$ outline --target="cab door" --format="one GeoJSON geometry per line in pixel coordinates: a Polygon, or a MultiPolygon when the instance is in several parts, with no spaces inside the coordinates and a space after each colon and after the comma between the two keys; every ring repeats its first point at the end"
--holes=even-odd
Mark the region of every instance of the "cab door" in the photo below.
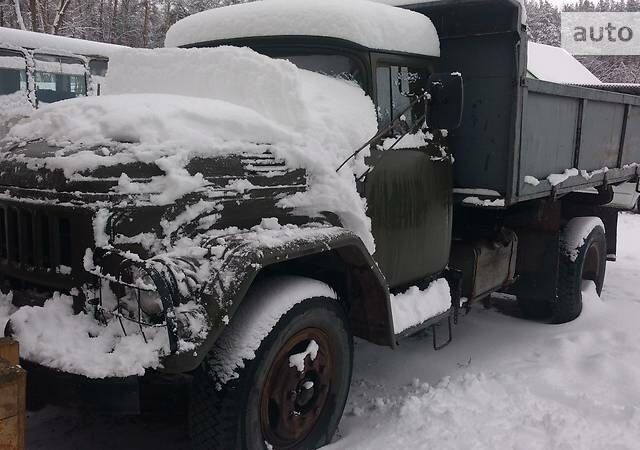
{"type": "MultiPolygon", "coordinates": [[[[451,241],[452,219],[452,161],[446,154],[446,147],[439,130],[428,130],[423,140],[426,144],[419,147],[399,143],[395,148],[385,150],[385,146],[372,149],[371,169],[365,180],[364,189],[376,245],[375,258],[386,277],[390,287],[408,286],[442,271],[448,263],[451,241]]],[[[426,86],[427,70],[394,64],[379,63],[376,68],[376,100],[380,127],[385,128],[404,110],[410,105],[412,93],[420,93],[426,86]]],[[[405,115],[404,124],[394,128],[386,142],[388,147],[408,127],[420,128],[418,121],[424,115],[424,105],[420,102],[414,109],[405,115]]],[[[415,144],[415,139],[411,139],[411,144],[415,144]]]]}

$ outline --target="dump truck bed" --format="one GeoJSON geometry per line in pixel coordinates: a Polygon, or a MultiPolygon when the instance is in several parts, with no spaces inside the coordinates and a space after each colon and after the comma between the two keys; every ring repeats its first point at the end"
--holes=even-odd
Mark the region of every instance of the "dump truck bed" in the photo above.
{"type": "Polygon", "coordinates": [[[540,81],[527,76],[527,39],[522,6],[518,0],[435,0],[406,6],[429,16],[437,28],[441,42],[441,71],[462,72],[465,85],[465,103],[461,128],[451,133],[450,142],[455,157],[454,172],[455,193],[458,200],[463,201],[471,198],[492,199],[491,206],[504,207],[531,199],[556,196],[575,190],[623,182],[634,178],[640,158],[640,97],[611,91],[540,81]]]}
{"type": "Polygon", "coordinates": [[[527,78],[523,91],[523,111],[520,146],[513,168],[517,185],[512,197],[512,202],[554,195],[578,189],[622,182],[634,178],[639,169],[640,155],[640,97],[632,95],[576,86],[562,85],[527,78]]]}

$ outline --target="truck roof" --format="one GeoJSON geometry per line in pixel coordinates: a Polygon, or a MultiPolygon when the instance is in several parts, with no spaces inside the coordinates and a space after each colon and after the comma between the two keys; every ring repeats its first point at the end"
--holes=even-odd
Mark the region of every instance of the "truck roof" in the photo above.
{"type": "Polygon", "coordinates": [[[4,27],[0,27],[0,46],[4,46],[5,43],[30,49],[48,49],[88,56],[98,56],[109,57],[111,54],[127,47],[117,45],[66,37],[9,28],[4,27]]]}
{"type": "Polygon", "coordinates": [[[235,5],[208,10],[182,19],[169,29],[165,42],[166,48],[242,38],[280,36],[310,36],[343,39],[372,49],[439,57],[440,52],[438,35],[431,21],[424,15],[400,8],[364,0],[295,0],[267,0],[235,5]]]}

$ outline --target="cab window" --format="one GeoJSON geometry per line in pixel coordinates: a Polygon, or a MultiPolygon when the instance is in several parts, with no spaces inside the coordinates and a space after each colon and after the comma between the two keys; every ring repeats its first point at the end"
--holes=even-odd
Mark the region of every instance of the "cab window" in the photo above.
{"type": "Polygon", "coordinates": [[[36,96],[39,102],[44,103],[50,103],[86,95],[87,90],[86,85],[85,67],[83,61],[72,57],[44,54],[34,54],[35,68],[35,74],[36,96]]]}
{"type": "Polygon", "coordinates": [[[0,49],[0,95],[9,95],[21,91],[26,91],[26,61],[23,55],[9,50],[0,49]]]}
{"type": "MultiPolygon", "coordinates": [[[[416,97],[424,93],[426,86],[426,71],[422,69],[390,65],[379,65],[376,70],[377,107],[379,127],[384,128],[405,111],[416,97]]],[[[417,102],[411,109],[404,114],[404,123],[393,128],[395,133],[401,132],[413,126],[424,114],[424,102],[417,102]]]]}

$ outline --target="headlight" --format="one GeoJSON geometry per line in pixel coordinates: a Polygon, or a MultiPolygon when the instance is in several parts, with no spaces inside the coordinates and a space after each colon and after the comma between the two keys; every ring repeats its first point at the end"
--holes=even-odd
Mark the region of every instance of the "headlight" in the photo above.
{"type": "Polygon", "coordinates": [[[123,298],[121,299],[125,304],[127,309],[135,315],[138,307],[146,314],[151,321],[155,319],[160,319],[164,311],[164,307],[156,286],[151,277],[145,268],[131,263],[126,269],[121,272],[121,280],[123,283],[123,298]]]}

